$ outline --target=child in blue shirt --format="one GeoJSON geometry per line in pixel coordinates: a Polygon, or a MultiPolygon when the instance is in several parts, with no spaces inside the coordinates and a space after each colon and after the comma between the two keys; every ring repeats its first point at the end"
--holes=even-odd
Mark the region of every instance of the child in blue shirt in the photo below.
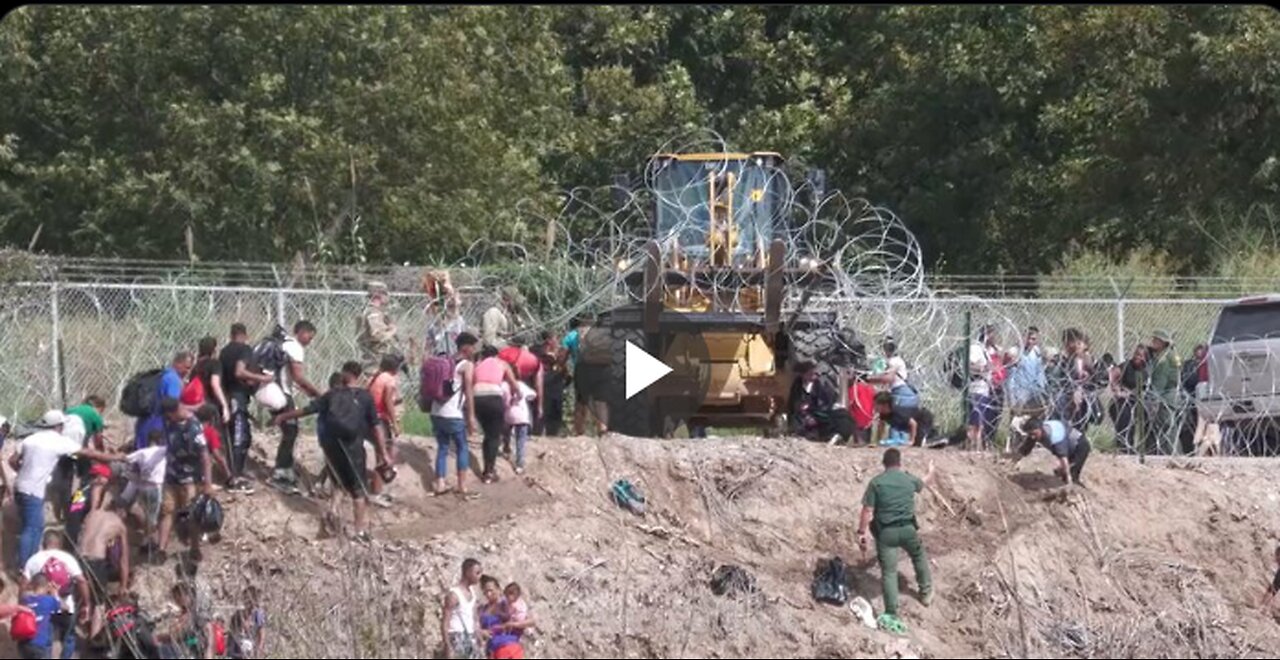
{"type": "Polygon", "coordinates": [[[22,605],[31,609],[35,614],[37,629],[35,637],[19,644],[19,655],[25,659],[49,659],[52,655],[53,631],[52,617],[61,610],[61,602],[57,596],[57,587],[43,574],[38,574],[27,583],[20,601],[22,605]]]}

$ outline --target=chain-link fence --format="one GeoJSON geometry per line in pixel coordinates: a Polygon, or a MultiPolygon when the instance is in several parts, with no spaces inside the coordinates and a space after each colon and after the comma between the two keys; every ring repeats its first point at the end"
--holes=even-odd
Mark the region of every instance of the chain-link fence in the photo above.
{"type": "MultiPolygon", "coordinates": [[[[199,338],[210,335],[225,343],[232,322],[245,323],[253,340],[266,336],[278,322],[288,328],[303,318],[317,325],[317,336],[307,353],[307,370],[318,384],[346,360],[358,359],[357,336],[359,320],[367,298],[365,292],[284,289],[105,284],[32,284],[7,287],[10,299],[0,303],[0,357],[0,413],[15,419],[31,419],[47,408],[78,402],[91,393],[105,397],[114,412],[121,388],[133,373],[166,365],[177,351],[194,351],[199,338]]],[[[389,311],[397,322],[401,341],[422,346],[427,322],[424,296],[395,294],[389,311]]],[[[476,326],[482,314],[497,298],[484,291],[464,289],[460,292],[462,316],[476,326]]]]}
{"type": "MultiPolygon", "coordinates": [[[[177,350],[193,350],[198,339],[209,334],[225,342],[231,322],[245,323],[254,339],[265,336],[277,322],[288,327],[304,317],[316,325],[319,333],[308,351],[308,371],[317,383],[347,360],[357,358],[357,320],[365,304],[365,292],[302,289],[106,283],[38,283],[5,287],[0,306],[0,414],[19,419],[32,419],[45,409],[73,403],[92,393],[105,397],[114,412],[120,390],[131,374],[166,364],[177,350]]],[[[1193,345],[1207,341],[1223,299],[1151,299],[1129,300],[1005,298],[932,298],[903,301],[866,299],[844,303],[844,317],[852,322],[873,355],[884,337],[891,335],[914,372],[912,380],[943,426],[958,428],[963,409],[961,392],[950,387],[944,368],[945,355],[965,343],[982,324],[995,324],[1003,346],[1018,346],[1027,326],[1039,327],[1046,345],[1060,347],[1061,332],[1073,327],[1086,333],[1093,357],[1109,354],[1119,363],[1158,329],[1172,334],[1176,355],[1189,360],[1193,345]]],[[[405,341],[413,339],[421,346],[427,323],[426,299],[420,294],[394,294],[391,312],[405,341]]],[[[462,316],[473,328],[496,298],[496,291],[471,287],[462,291],[462,316]]],[[[1104,384],[1094,404],[1109,407],[1110,397],[1104,384]]],[[[1106,414],[1092,435],[1111,435],[1106,414]]],[[[1192,408],[1189,397],[1178,407],[1192,408]]]]}

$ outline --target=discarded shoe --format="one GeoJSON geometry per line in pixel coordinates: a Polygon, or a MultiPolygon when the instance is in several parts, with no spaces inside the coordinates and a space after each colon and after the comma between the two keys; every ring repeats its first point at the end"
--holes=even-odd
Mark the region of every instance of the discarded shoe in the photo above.
{"type": "Polygon", "coordinates": [[[873,630],[877,628],[876,619],[872,605],[864,597],[857,597],[849,602],[849,608],[863,625],[873,630]]]}
{"type": "Polygon", "coordinates": [[[615,503],[637,515],[641,516],[645,515],[646,501],[642,492],[627,480],[619,480],[614,482],[610,492],[615,503]]]}

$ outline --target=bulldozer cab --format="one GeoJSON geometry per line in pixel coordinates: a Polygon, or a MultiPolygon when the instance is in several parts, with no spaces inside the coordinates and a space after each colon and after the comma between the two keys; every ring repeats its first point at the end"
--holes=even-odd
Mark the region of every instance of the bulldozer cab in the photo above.
{"type": "Polygon", "coordinates": [[[782,156],[772,152],[739,153],[665,154],[657,157],[654,180],[657,203],[655,218],[655,236],[666,251],[675,250],[693,262],[713,266],[728,266],[755,261],[760,258],[778,230],[776,216],[783,203],[787,186],[780,170],[782,156]]]}

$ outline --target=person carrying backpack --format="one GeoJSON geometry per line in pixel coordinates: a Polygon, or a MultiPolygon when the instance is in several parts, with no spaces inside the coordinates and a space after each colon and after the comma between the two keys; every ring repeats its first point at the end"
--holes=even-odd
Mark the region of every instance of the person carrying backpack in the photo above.
{"type": "MultiPolygon", "coordinates": [[[[198,487],[207,495],[212,496],[212,463],[202,425],[190,410],[182,406],[177,399],[165,399],[162,405],[165,416],[166,470],[162,502],[161,518],[158,535],[159,553],[162,558],[167,551],[174,522],[178,511],[188,509],[195,500],[198,487]]],[[[201,534],[194,531],[187,537],[192,556],[198,562],[201,558],[201,534]]]]}
{"type": "MultiPolygon", "coordinates": [[[[273,374],[283,391],[285,398],[283,407],[271,412],[278,413],[296,410],[295,398],[299,389],[313,399],[321,395],[320,390],[306,378],[304,368],[306,347],[310,345],[316,334],[316,327],[310,321],[300,320],[294,325],[293,335],[275,336],[268,338],[255,349],[255,356],[261,368],[273,374]]],[[[281,426],[281,441],[277,451],[274,469],[269,485],[289,494],[298,494],[294,452],[299,431],[295,416],[281,426]]]]}
{"type": "Polygon", "coordinates": [[[25,623],[21,621],[21,615],[15,615],[15,623],[11,625],[11,633],[18,646],[19,656],[24,659],[47,659],[52,657],[54,616],[61,610],[61,604],[57,596],[57,588],[45,575],[37,575],[23,586],[20,603],[23,608],[30,616],[25,623]]]}
{"type": "Polygon", "coordinates": [[[453,357],[437,356],[423,364],[420,400],[429,407],[438,447],[434,495],[439,496],[447,493],[446,479],[448,470],[448,456],[451,449],[456,452],[457,474],[457,495],[466,498],[472,497],[465,486],[470,459],[467,439],[468,431],[477,427],[474,404],[474,357],[479,341],[475,335],[464,331],[455,340],[457,352],[453,357]]]}
{"type": "Polygon", "coordinates": [[[227,449],[228,464],[232,477],[228,484],[228,491],[241,494],[252,494],[254,489],[246,475],[246,465],[252,442],[252,425],[250,417],[250,403],[257,387],[273,382],[273,376],[261,373],[255,367],[253,347],[248,344],[248,331],[243,323],[236,322],[231,325],[229,340],[219,353],[218,360],[223,370],[220,382],[227,397],[231,413],[224,444],[227,449]]]}
{"type": "Polygon", "coordinates": [[[364,440],[373,438],[379,472],[388,468],[386,441],[373,399],[367,390],[359,386],[364,371],[360,362],[350,361],[342,366],[342,385],[331,389],[320,397],[312,400],[306,408],[283,412],[273,418],[272,423],[278,425],[294,421],[304,416],[318,414],[324,432],[320,439],[329,471],[352,498],[355,530],[355,539],[366,542],[370,540],[368,519],[369,487],[366,477],[366,458],[364,440]]]}
{"type": "Polygon", "coordinates": [[[60,655],[61,660],[69,660],[75,655],[77,622],[87,624],[89,619],[90,588],[81,566],[74,556],[64,549],[63,532],[50,530],[44,534],[43,550],[32,556],[22,567],[22,579],[27,583],[42,575],[51,583],[61,601],[57,614],[52,617],[53,639],[61,641],[62,647],[60,655]]]}
{"type": "Polygon", "coordinates": [[[164,428],[164,417],[160,407],[162,401],[168,398],[177,399],[181,397],[184,383],[194,366],[194,357],[189,351],[182,351],[177,353],[169,366],[161,370],[137,374],[131,379],[122,392],[120,407],[125,414],[138,418],[135,428],[135,449],[141,449],[148,446],[148,435],[150,431],[164,428]]]}

